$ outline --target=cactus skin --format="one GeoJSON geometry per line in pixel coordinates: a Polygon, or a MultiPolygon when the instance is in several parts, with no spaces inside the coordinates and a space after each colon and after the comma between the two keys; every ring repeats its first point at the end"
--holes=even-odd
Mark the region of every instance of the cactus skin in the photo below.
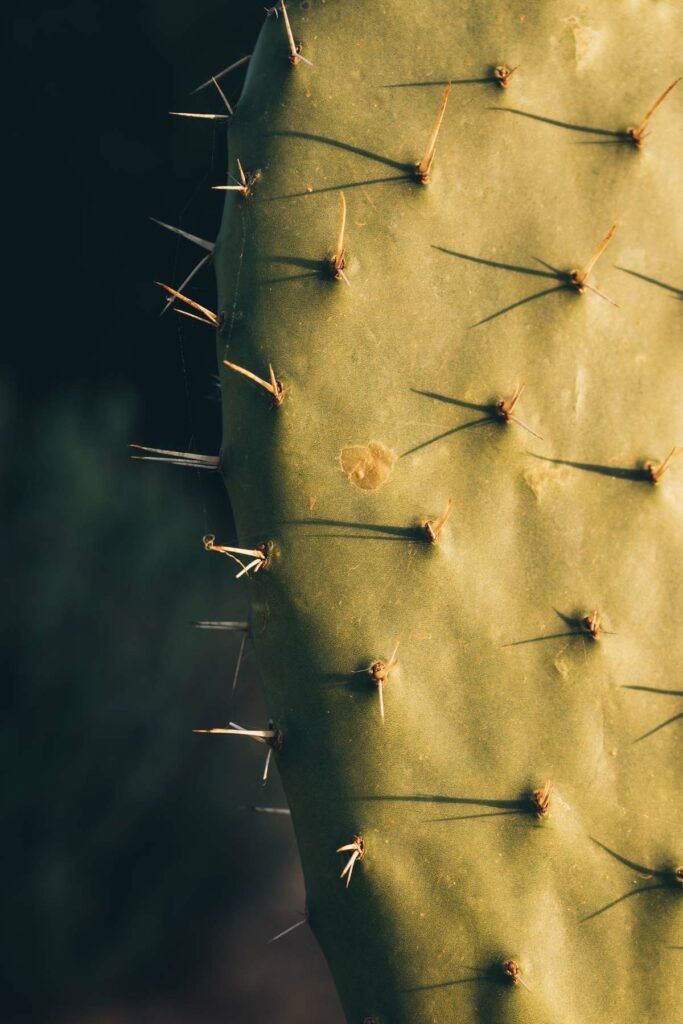
{"type": "Polygon", "coordinates": [[[554,0],[515,6],[501,2],[310,0],[290,6],[291,29],[313,65],[290,66],[282,19],[266,19],[229,132],[230,165],[260,172],[250,197],[229,191],[215,253],[224,416],[221,465],[243,547],[273,542],[271,566],[248,579],[254,638],[272,718],[285,738],[276,760],[288,795],[304,868],[310,923],[331,966],[349,1023],[674,1024],[681,1016],[683,892],[674,872],[683,860],[680,742],[683,466],[674,464],[655,487],[641,468],[683,441],[681,390],[682,87],[666,99],[640,152],[622,136],[586,133],[580,126],[625,133],[680,70],[681,10],[672,2],[599,0],[578,12],[554,0]],[[589,279],[620,308],[589,292],[580,296],[540,261],[566,272],[583,266],[613,221],[619,229],[589,279]],[[347,196],[348,288],[323,271],[336,241],[339,190],[347,196]],[[448,79],[454,81],[427,187],[413,179],[448,79]],[[522,381],[527,385],[517,413],[543,440],[512,423],[480,421],[522,381]],[[275,409],[264,391],[222,365],[225,357],[267,379],[269,362],[287,390],[275,409]],[[389,656],[399,638],[398,664],[384,684],[385,722],[366,667],[389,656]],[[344,471],[371,444],[378,464],[374,489],[357,485],[344,471]],[[348,887],[338,878],[348,855],[334,852],[360,834],[366,846],[348,887]],[[455,508],[436,545],[426,542],[421,526],[439,515],[451,496],[455,508]],[[611,633],[594,639],[580,623],[597,608],[611,633]],[[502,90],[493,68],[521,66],[502,90]],[[543,815],[531,795],[553,783],[543,815]]]}

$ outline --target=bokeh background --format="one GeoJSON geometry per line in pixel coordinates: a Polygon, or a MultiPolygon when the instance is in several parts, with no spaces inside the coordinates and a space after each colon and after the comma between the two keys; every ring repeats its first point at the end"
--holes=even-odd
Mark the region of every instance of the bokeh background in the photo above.
{"type": "MultiPolygon", "coordinates": [[[[235,720],[257,728],[267,719],[253,654],[246,658],[234,698],[229,691],[240,637],[192,628],[194,620],[245,618],[246,600],[225,559],[205,554],[200,539],[207,531],[228,539],[234,529],[222,483],[212,474],[130,460],[129,442],[216,454],[220,421],[212,332],[172,313],[158,317],[163,304],[153,279],[179,284],[201,253],[148,221],[151,215],[210,239],[216,234],[222,198],[208,187],[226,180],[226,129],[221,124],[168,117],[168,110],[222,111],[215,91],[188,96],[193,87],[251,50],[265,11],[255,0],[36,0],[3,8],[5,94],[4,323],[0,378],[0,460],[2,476],[2,634],[6,711],[1,720],[2,779],[0,1021],[72,1024],[192,1024],[259,1022],[341,1024],[342,1017],[325,963],[306,925],[271,945],[267,939],[301,918],[305,897],[289,818],[253,813],[250,805],[287,806],[275,772],[261,789],[262,747],[246,741],[192,734],[191,729],[235,720]]],[[[196,278],[190,293],[212,307],[215,293],[210,268],[196,278]]],[[[237,100],[243,76],[240,71],[222,80],[229,98],[237,100]]]]}

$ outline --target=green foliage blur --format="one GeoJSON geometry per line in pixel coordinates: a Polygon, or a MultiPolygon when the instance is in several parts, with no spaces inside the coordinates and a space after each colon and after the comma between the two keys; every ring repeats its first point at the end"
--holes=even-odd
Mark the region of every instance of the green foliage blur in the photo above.
{"type": "MultiPolygon", "coordinates": [[[[0,1019],[4,1022],[257,1021],[276,1014],[279,1021],[341,1020],[322,959],[304,927],[285,945],[265,946],[268,937],[297,920],[304,900],[289,819],[246,812],[249,804],[285,804],[276,773],[262,790],[260,747],[193,735],[192,728],[224,724],[231,716],[258,726],[266,717],[252,656],[246,660],[234,701],[229,695],[239,636],[193,630],[196,619],[244,619],[247,602],[225,559],[205,554],[200,537],[209,530],[228,540],[234,531],[224,490],[218,476],[129,460],[129,442],[216,453],[220,421],[212,334],[162,309],[154,278],[178,285],[197,259],[195,251],[147,220],[152,215],[208,238],[215,237],[222,202],[207,186],[226,177],[225,128],[168,118],[168,110],[221,110],[217,95],[187,96],[192,88],[252,48],[264,8],[251,0],[125,1],[41,0],[3,11],[6,64],[16,93],[5,126],[13,183],[5,198],[14,276],[5,294],[6,329],[0,371],[3,575],[1,628],[7,710],[2,720],[2,938],[0,1019]]],[[[191,294],[211,307],[215,293],[210,269],[197,278],[191,294]]],[[[223,83],[233,101],[243,81],[239,72],[223,83]]]]}

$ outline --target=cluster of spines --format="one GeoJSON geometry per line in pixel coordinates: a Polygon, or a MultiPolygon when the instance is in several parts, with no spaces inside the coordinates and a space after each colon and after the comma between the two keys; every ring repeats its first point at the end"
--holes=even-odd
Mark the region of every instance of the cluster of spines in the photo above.
{"type": "MultiPolygon", "coordinates": [[[[221,332],[224,318],[184,295],[182,290],[213,256],[213,244],[160,221],[155,222],[205,249],[207,253],[178,288],[158,283],[169,295],[164,311],[178,300],[194,311],[175,308],[177,312],[201,321],[221,332]]],[[[217,545],[213,534],[203,537],[204,549],[226,555],[240,565],[239,577],[271,568],[273,545],[267,540],[253,549],[217,545]],[[250,559],[246,565],[239,556],[250,559]]],[[[333,251],[321,260],[321,272],[348,285],[346,243],[346,202],[344,194],[339,192],[340,221],[333,251]]],[[[591,291],[612,304],[617,305],[589,281],[593,269],[614,236],[617,225],[613,224],[583,268],[559,275],[579,296],[591,291]]],[[[231,721],[228,728],[198,729],[194,732],[245,735],[269,747],[263,777],[265,783],[272,753],[281,751],[284,743],[283,732],[271,720],[266,730],[247,730],[231,721]]],[[[220,457],[194,454],[133,445],[148,454],[133,457],[202,469],[219,469],[220,457]]],[[[450,81],[445,88],[424,155],[413,167],[413,176],[420,184],[427,185],[431,178],[437,143],[451,88],[450,81]]],[[[225,359],[224,365],[259,386],[269,396],[272,407],[281,406],[287,390],[269,363],[267,380],[247,369],[225,359]]],[[[381,719],[384,723],[384,689],[390,674],[397,666],[398,641],[388,660],[376,659],[365,671],[378,692],[381,719]]],[[[492,408],[492,419],[517,424],[542,441],[542,437],[513,413],[526,385],[518,383],[510,397],[498,399],[492,408]]],[[[638,148],[642,148],[652,116],[681,79],[677,78],[663,91],[637,126],[615,133],[638,148]]],[[[295,40],[284,0],[267,10],[267,14],[282,15],[290,65],[313,64],[302,52],[302,45],[295,40]]],[[[349,854],[340,876],[349,887],[355,864],[363,860],[367,851],[367,839],[359,832],[335,851],[349,854]]],[[[248,61],[250,55],[236,62],[198,87],[195,93],[213,83],[226,109],[226,115],[175,113],[174,115],[229,122],[234,112],[218,82],[219,78],[248,61]]],[[[251,199],[260,177],[259,170],[246,171],[236,158],[238,177],[232,184],[213,186],[214,190],[239,192],[245,201],[251,199]]],[[[529,795],[528,808],[540,822],[550,815],[552,784],[548,781],[529,795]]],[[[649,461],[644,464],[641,477],[657,485],[673,462],[683,454],[681,447],[674,447],[662,462],[649,461]]],[[[575,620],[578,627],[570,635],[583,635],[597,641],[606,633],[600,613],[596,610],[575,620]]],[[[429,544],[436,544],[453,508],[453,499],[449,498],[446,507],[437,518],[424,520],[420,533],[429,544]]],[[[516,985],[527,987],[516,959],[507,959],[500,964],[501,977],[516,985]]],[[[249,630],[248,623],[197,623],[201,628],[240,629],[243,633],[233,691],[249,630]]],[[[644,869],[668,885],[683,886],[683,867],[669,869],[644,869]]],[[[491,80],[506,90],[517,67],[498,64],[492,67],[491,80]]],[[[618,860],[631,867],[642,868],[594,840],[601,847],[618,860]]],[[[273,938],[272,942],[307,921],[307,913],[300,921],[273,938]]],[[[284,808],[253,808],[264,812],[287,813],[284,808]]]]}

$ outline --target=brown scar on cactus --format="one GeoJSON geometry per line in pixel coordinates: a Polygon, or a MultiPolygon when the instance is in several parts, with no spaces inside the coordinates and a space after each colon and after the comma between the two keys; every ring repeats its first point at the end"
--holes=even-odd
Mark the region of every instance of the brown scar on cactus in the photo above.
{"type": "Polygon", "coordinates": [[[513,395],[506,399],[501,399],[497,402],[495,407],[497,417],[505,423],[514,423],[520,426],[539,440],[544,440],[539,434],[513,414],[513,412],[526,386],[525,383],[516,385],[513,395]]]}
{"type": "Polygon", "coordinates": [[[352,842],[337,848],[336,852],[350,852],[351,855],[340,875],[342,879],[346,876],[346,887],[349,887],[354,866],[357,861],[362,861],[366,852],[366,845],[365,840],[362,834],[358,834],[353,837],[352,842]]]}
{"type": "Polygon", "coordinates": [[[367,445],[350,446],[343,449],[339,455],[342,470],[352,484],[363,490],[377,490],[386,483],[392,473],[396,458],[395,454],[379,442],[370,441],[367,445]]]}
{"type": "Polygon", "coordinates": [[[493,78],[502,89],[507,89],[510,83],[510,79],[514,73],[520,66],[519,64],[511,68],[505,64],[495,65],[493,72],[493,78]]]}
{"type": "Polygon", "coordinates": [[[648,124],[653,115],[672,91],[680,82],[682,78],[678,77],[660,95],[648,111],[638,126],[634,128],[628,128],[626,133],[633,144],[638,149],[642,148],[643,142],[651,133],[645,133],[648,124]]]}
{"type": "Polygon", "coordinates": [[[536,818],[541,821],[546,819],[550,813],[550,801],[552,790],[552,784],[548,779],[541,788],[533,791],[531,798],[531,802],[536,818]]]}
{"type": "Polygon", "coordinates": [[[250,198],[253,193],[253,188],[260,177],[260,171],[246,172],[245,171],[240,161],[237,157],[236,161],[239,177],[239,184],[212,186],[212,191],[238,191],[246,198],[250,198]]]}
{"type": "Polygon", "coordinates": [[[218,329],[221,325],[220,318],[210,310],[186,296],[181,292],[162,282],[154,282],[156,285],[164,290],[175,299],[179,300],[202,314],[202,316],[198,316],[190,313],[184,310],[174,309],[179,314],[184,315],[218,329]]]}
{"type": "Polygon", "coordinates": [[[613,238],[617,228],[617,224],[613,223],[607,233],[598,246],[586,265],[581,269],[571,271],[569,275],[569,281],[571,286],[575,288],[579,295],[583,295],[587,289],[593,292],[613,305],[618,307],[618,304],[596,288],[588,283],[588,279],[598,260],[605,250],[613,238]]]}
{"type": "Polygon", "coordinates": [[[220,457],[193,453],[176,451],[144,446],[137,444],[129,444],[130,448],[152,454],[140,455],[131,455],[132,459],[138,461],[152,461],[198,469],[215,471],[219,468],[220,457]]]}
{"type": "Polygon", "coordinates": [[[683,446],[674,447],[667,457],[660,463],[649,461],[645,463],[645,471],[647,472],[649,480],[654,484],[658,484],[664,474],[669,468],[675,460],[679,458],[683,453],[683,446]]]}
{"type": "Polygon", "coordinates": [[[340,190],[339,195],[340,218],[335,248],[333,254],[327,258],[326,262],[331,276],[335,280],[343,280],[350,288],[351,286],[345,271],[346,265],[345,237],[346,217],[347,208],[344,193],[340,190]]]}
{"type": "Polygon", "coordinates": [[[449,496],[445,509],[437,519],[433,520],[427,520],[424,524],[423,528],[428,541],[432,544],[437,544],[441,533],[452,512],[453,506],[453,499],[449,496]]]}
{"type": "Polygon", "coordinates": [[[415,170],[415,177],[422,184],[426,184],[430,181],[432,166],[435,154],[436,146],[440,129],[443,119],[451,87],[451,82],[449,82],[444,91],[436,120],[423,157],[416,165],[415,170]]]}
{"type": "Polygon", "coordinates": [[[275,375],[272,365],[269,362],[269,374],[270,380],[266,381],[250,371],[227,360],[223,360],[224,365],[236,372],[246,377],[256,383],[271,394],[273,405],[277,407],[282,404],[286,393],[281,381],[275,375]]]}
{"type": "Polygon", "coordinates": [[[249,549],[233,546],[219,545],[215,544],[215,535],[207,534],[202,539],[205,551],[220,553],[230,558],[241,567],[235,578],[239,579],[242,575],[248,575],[252,568],[255,574],[260,570],[270,568],[272,555],[272,546],[271,542],[266,542],[253,549],[249,549]],[[237,555],[251,556],[251,560],[246,566],[237,555]]]}

